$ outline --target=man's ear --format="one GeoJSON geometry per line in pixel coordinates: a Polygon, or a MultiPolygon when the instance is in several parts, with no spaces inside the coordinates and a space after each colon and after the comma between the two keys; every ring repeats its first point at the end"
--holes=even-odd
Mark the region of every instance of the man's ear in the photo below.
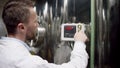
{"type": "Polygon", "coordinates": [[[17,27],[18,30],[20,31],[24,31],[25,29],[25,25],[23,23],[19,23],[17,27]]]}

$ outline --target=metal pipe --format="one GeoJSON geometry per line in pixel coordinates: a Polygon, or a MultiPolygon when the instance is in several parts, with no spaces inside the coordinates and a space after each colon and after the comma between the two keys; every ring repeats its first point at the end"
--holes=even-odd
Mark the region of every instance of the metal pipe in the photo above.
{"type": "Polygon", "coordinates": [[[95,0],[91,0],[91,41],[90,54],[90,68],[94,68],[94,54],[95,44],[95,40],[94,42],[95,38],[95,0]]]}

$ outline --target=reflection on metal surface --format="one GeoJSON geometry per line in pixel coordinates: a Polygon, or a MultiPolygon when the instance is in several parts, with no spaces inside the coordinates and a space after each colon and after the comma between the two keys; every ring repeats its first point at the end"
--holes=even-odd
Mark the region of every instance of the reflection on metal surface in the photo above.
{"type": "Polygon", "coordinates": [[[105,64],[104,66],[105,59],[108,59],[105,57],[109,55],[106,54],[104,53],[109,53],[108,49],[109,47],[108,43],[110,42],[106,41],[108,38],[108,31],[109,25],[108,27],[107,17],[108,17],[106,13],[108,8],[109,7],[104,6],[109,4],[102,0],[96,0],[96,23],[97,21],[96,26],[96,41],[95,39],[96,43],[97,47],[96,45],[96,49],[95,53],[96,51],[95,56],[95,64],[96,64],[98,68],[104,68],[105,64]],[[107,50],[104,49],[107,48],[107,50]]]}
{"type": "Polygon", "coordinates": [[[41,27],[38,27],[38,28],[35,41],[34,42],[33,46],[35,46],[39,43],[43,41],[41,40],[44,40],[46,30],[45,32],[45,28],[41,27]]]}
{"type": "Polygon", "coordinates": [[[109,8],[110,12],[109,17],[110,15],[109,19],[110,25],[110,38],[109,36],[110,42],[110,57],[109,62],[111,66],[111,68],[118,68],[119,66],[119,62],[118,58],[119,60],[118,52],[120,52],[120,46],[119,48],[120,43],[119,39],[120,41],[120,0],[111,0],[113,1],[110,0],[110,6],[109,4],[110,7],[109,8]]]}
{"type": "MultiPolygon", "coordinates": [[[[114,50],[110,50],[113,49],[115,47],[117,46],[112,44],[111,43],[113,42],[115,41],[110,41],[111,37],[113,39],[111,35],[113,35],[113,33],[116,34],[116,32],[114,33],[115,30],[113,31],[110,30],[114,30],[110,28],[114,26],[113,23],[116,24],[117,24],[118,20],[117,18],[120,18],[118,17],[120,16],[115,14],[119,12],[119,9],[117,7],[119,6],[119,2],[118,1],[120,0],[107,0],[109,1],[103,0],[96,0],[96,7],[95,5],[96,9],[96,18],[95,23],[96,21],[96,28],[95,26],[96,30],[96,36],[95,40],[96,38],[95,43],[96,47],[94,48],[96,49],[95,52],[95,67],[100,68],[110,68],[112,64],[113,65],[118,65],[113,63],[112,63],[110,58],[111,52],[112,51],[116,51],[114,50]],[[112,18],[112,21],[115,17],[116,18],[116,22],[111,21],[112,18]],[[116,10],[116,12],[110,12],[113,11],[116,10]],[[110,16],[113,15],[112,17],[110,16]],[[114,47],[112,48],[110,47],[114,47]],[[113,9],[115,10],[112,10],[113,9]]],[[[117,31],[118,29],[118,27],[114,27],[116,28],[117,31]]],[[[117,68],[115,67],[117,66],[113,67],[111,68],[117,68]]],[[[118,39],[116,38],[114,37],[114,39],[118,39]]]]}
{"type": "Polygon", "coordinates": [[[31,40],[26,41],[32,48],[34,46],[35,47],[39,44],[43,42],[45,35],[46,30],[45,29],[44,27],[38,27],[37,29],[35,38],[34,38],[31,40]]]}

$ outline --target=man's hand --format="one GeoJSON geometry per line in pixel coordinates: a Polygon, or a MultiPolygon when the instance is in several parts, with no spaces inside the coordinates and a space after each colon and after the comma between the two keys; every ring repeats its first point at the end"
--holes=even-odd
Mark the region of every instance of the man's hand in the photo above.
{"type": "Polygon", "coordinates": [[[74,40],[77,41],[86,42],[88,39],[85,33],[83,32],[85,31],[78,31],[80,32],[76,32],[74,36],[74,40]]]}

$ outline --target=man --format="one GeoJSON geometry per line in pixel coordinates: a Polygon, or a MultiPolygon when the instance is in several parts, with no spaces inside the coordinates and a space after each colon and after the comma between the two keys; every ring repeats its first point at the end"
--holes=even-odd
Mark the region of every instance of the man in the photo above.
{"type": "Polygon", "coordinates": [[[54,63],[49,63],[45,60],[40,57],[39,56],[30,54],[28,45],[24,42],[27,40],[33,39],[35,36],[38,25],[37,20],[37,15],[35,11],[34,10],[32,2],[29,0],[28,1],[26,0],[17,1],[13,0],[15,1],[11,1],[7,3],[6,3],[4,7],[2,16],[4,23],[6,26],[8,33],[8,37],[1,37],[0,42],[0,68],[85,68],[87,67],[88,59],[88,55],[85,49],[86,47],[84,43],[86,41],[87,37],[84,32],[81,31],[76,33],[74,37],[75,41],[74,48],[71,54],[71,57],[69,62],[68,63],[64,63],[60,65],[52,64],[54,63]]]}

